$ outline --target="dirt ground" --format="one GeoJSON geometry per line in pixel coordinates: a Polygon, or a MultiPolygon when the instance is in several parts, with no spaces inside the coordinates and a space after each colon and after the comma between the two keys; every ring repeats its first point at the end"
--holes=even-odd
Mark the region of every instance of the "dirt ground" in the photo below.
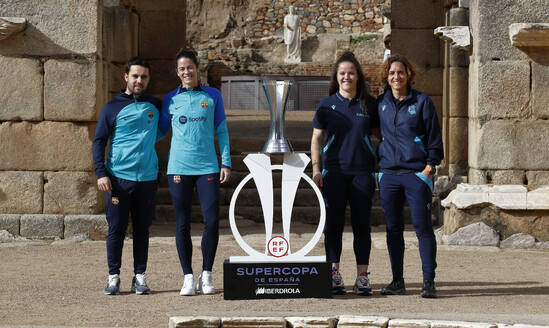
{"type": "MultiPolygon", "coordinates": [[[[438,299],[422,299],[419,295],[421,284],[421,268],[417,249],[413,244],[413,233],[407,234],[411,249],[406,251],[405,272],[408,294],[404,296],[383,296],[378,292],[391,278],[387,251],[383,248],[383,232],[374,232],[370,268],[374,291],[374,297],[360,298],[350,293],[330,299],[305,299],[230,301],[223,300],[222,277],[222,261],[232,255],[243,255],[227,228],[223,228],[214,269],[214,283],[217,288],[216,295],[187,297],[179,296],[183,276],[176,252],[172,225],[154,225],[149,254],[148,282],[153,291],[152,295],[140,296],[129,293],[132,271],[131,239],[125,243],[121,281],[122,296],[103,296],[107,276],[105,242],[101,241],[71,242],[67,241],[11,243],[0,244],[0,326],[143,327],[168,327],[168,314],[230,316],[249,315],[338,315],[342,314],[363,315],[381,315],[393,318],[414,318],[506,323],[549,324],[549,250],[500,250],[496,248],[453,247],[439,246],[437,278],[438,299]]],[[[354,283],[355,273],[350,234],[346,232],[342,262],[342,273],[349,291],[354,283]]],[[[192,227],[194,248],[193,266],[198,276],[202,259],[200,252],[200,224],[192,227]]],[[[253,245],[261,245],[263,237],[260,226],[249,226],[244,233],[248,242],[253,245]]],[[[310,233],[291,236],[296,245],[308,241],[310,233]]],[[[323,253],[319,245],[313,253],[323,253]]],[[[304,226],[302,231],[312,228],[304,226]]]]}

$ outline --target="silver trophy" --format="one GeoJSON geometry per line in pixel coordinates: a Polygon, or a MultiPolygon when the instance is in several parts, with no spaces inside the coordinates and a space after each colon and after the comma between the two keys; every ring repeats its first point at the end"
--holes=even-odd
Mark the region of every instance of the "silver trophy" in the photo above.
{"type": "Polygon", "coordinates": [[[289,141],[286,139],[284,125],[286,106],[292,82],[289,80],[263,80],[263,85],[270,111],[271,121],[270,135],[262,150],[262,153],[290,153],[294,151],[289,141]]]}

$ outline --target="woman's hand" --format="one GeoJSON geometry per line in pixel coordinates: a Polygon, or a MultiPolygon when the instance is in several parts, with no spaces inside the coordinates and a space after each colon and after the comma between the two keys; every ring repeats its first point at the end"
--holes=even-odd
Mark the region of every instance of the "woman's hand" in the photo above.
{"type": "Polygon", "coordinates": [[[111,193],[112,189],[111,181],[110,181],[109,177],[106,177],[106,176],[97,180],[97,183],[99,191],[110,193],[111,193]]]}
{"type": "Polygon", "coordinates": [[[428,165],[426,165],[426,166],[422,172],[421,172],[422,174],[430,179],[433,179],[433,176],[431,174],[431,167],[428,165]]]}
{"type": "Polygon", "coordinates": [[[231,173],[231,169],[229,168],[221,168],[220,173],[220,183],[224,183],[228,181],[230,181],[229,180],[231,173]]]}
{"type": "Polygon", "coordinates": [[[313,176],[312,178],[314,182],[320,190],[323,186],[322,174],[319,172],[313,172],[313,176]]]}

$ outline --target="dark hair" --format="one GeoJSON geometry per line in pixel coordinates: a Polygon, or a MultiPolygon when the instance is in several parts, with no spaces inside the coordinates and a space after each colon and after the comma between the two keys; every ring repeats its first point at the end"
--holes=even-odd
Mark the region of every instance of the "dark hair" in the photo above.
{"type": "Polygon", "coordinates": [[[353,64],[357,72],[358,77],[357,84],[357,90],[356,97],[359,98],[361,106],[363,113],[366,113],[367,111],[366,105],[369,94],[367,82],[360,65],[353,52],[346,51],[338,58],[334,66],[333,73],[332,71],[329,91],[329,95],[336,93],[339,89],[339,85],[337,79],[337,72],[340,64],[344,62],[349,62],[353,64]]]}
{"type": "Polygon", "coordinates": [[[198,67],[199,63],[196,52],[194,50],[190,49],[186,48],[188,49],[180,49],[176,55],[175,57],[176,63],[182,58],[187,58],[192,60],[197,67],[198,67]]]}
{"type": "Polygon", "coordinates": [[[408,77],[407,82],[407,87],[410,88],[414,81],[416,73],[415,69],[408,59],[404,56],[399,54],[394,54],[387,58],[383,65],[382,80],[384,84],[384,88],[387,90],[390,87],[387,81],[392,63],[396,62],[400,62],[405,68],[407,72],[408,77]]]}
{"type": "Polygon", "coordinates": [[[128,74],[130,70],[131,66],[136,65],[145,67],[149,69],[149,73],[150,75],[151,69],[150,65],[147,60],[142,57],[138,56],[136,56],[132,58],[126,63],[125,69],[125,73],[128,74]]]}

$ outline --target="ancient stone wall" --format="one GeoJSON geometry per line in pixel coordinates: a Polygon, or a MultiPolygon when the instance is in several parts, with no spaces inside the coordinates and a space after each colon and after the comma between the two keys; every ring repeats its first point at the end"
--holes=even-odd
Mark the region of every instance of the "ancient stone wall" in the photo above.
{"type": "Polygon", "coordinates": [[[549,11],[539,9],[547,7],[547,2],[543,0],[527,1],[517,5],[515,1],[505,0],[495,2],[475,0],[470,2],[471,26],[473,49],[469,71],[470,76],[469,81],[469,182],[473,184],[516,184],[531,187],[549,184],[549,135],[548,110],[549,106],[547,81],[549,81],[549,47],[520,48],[512,45],[509,28],[513,23],[549,23],[549,11]]]}
{"type": "Polygon", "coordinates": [[[101,23],[102,13],[100,0],[73,1],[59,0],[0,1],[0,16],[23,18],[27,20],[26,30],[0,41],[0,117],[0,213],[37,214],[90,214],[102,212],[104,208],[102,195],[97,192],[90,151],[95,125],[100,109],[107,97],[105,86],[104,62],[101,51],[102,33],[101,23]]]}

